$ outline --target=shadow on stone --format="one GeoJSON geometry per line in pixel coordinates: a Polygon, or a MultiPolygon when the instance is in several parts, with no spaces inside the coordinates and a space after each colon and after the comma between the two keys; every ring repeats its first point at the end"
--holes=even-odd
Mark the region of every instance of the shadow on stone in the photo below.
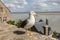
{"type": "Polygon", "coordinates": [[[37,32],[44,35],[41,31],[39,31],[37,32]]]}
{"type": "Polygon", "coordinates": [[[14,33],[18,35],[25,34],[25,33],[26,32],[17,30],[12,33],[14,33]]]}
{"type": "Polygon", "coordinates": [[[35,26],[36,25],[32,26],[29,30],[33,32],[38,32],[38,31],[35,26]]]}
{"type": "Polygon", "coordinates": [[[60,33],[57,34],[57,39],[59,39],[60,40],[60,33]]]}

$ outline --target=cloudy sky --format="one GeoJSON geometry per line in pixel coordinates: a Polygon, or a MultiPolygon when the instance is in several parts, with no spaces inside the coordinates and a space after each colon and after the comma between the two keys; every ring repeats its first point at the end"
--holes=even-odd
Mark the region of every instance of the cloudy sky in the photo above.
{"type": "Polygon", "coordinates": [[[31,11],[42,12],[59,12],[60,10],[60,0],[2,0],[2,1],[11,11],[12,12],[27,12],[31,11]]]}

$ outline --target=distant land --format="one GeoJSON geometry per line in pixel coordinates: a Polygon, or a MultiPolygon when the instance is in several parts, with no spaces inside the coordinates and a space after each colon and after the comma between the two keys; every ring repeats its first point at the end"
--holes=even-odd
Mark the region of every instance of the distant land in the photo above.
{"type": "MultiPolygon", "coordinates": [[[[35,12],[42,15],[60,15],[60,12],[35,12]]],[[[22,14],[20,13],[24,14],[28,14],[30,12],[11,12],[11,14],[22,14]]]]}
{"type": "MultiPolygon", "coordinates": [[[[52,11],[50,12],[35,12],[38,13],[60,13],[60,11],[52,11]]],[[[13,13],[30,13],[28,12],[10,12],[13,13]]]]}

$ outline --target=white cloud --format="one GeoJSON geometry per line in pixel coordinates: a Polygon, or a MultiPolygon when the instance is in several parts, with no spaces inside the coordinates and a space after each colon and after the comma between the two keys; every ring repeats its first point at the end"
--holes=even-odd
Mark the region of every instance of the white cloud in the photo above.
{"type": "Polygon", "coordinates": [[[8,8],[16,10],[18,7],[18,9],[26,7],[24,6],[28,4],[27,3],[26,0],[6,0],[6,3],[5,4],[8,8]]]}
{"type": "Polygon", "coordinates": [[[51,3],[56,6],[57,5],[59,4],[55,2],[51,3]]]}
{"type": "Polygon", "coordinates": [[[26,2],[24,2],[24,4],[29,4],[26,2]]]}
{"type": "Polygon", "coordinates": [[[4,4],[8,7],[15,7],[15,5],[11,3],[9,4],[4,4]]]}
{"type": "Polygon", "coordinates": [[[25,1],[27,0],[23,0],[24,4],[29,4],[25,1]]]}
{"type": "Polygon", "coordinates": [[[60,3],[59,0],[33,0],[33,1],[31,0],[32,2],[27,2],[27,0],[3,0],[4,4],[6,4],[7,7],[10,8],[12,11],[23,11],[24,10],[24,11],[29,11],[29,10],[32,10],[32,9],[36,11],[39,11],[40,10],[40,11],[42,10],[42,11],[46,11],[46,10],[51,11],[51,10],[54,11],[56,9],[56,10],[59,10],[60,9],[60,3]],[[28,4],[28,3],[30,3],[28,4]],[[28,4],[28,5],[27,4],[28,4]],[[30,4],[30,5],[29,5],[30,4]]]}
{"type": "Polygon", "coordinates": [[[15,0],[14,3],[19,3],[19,2],[15,0]]]}
{"type": "Polygon", "coordinates": [[[48,1],[46,0],[39,0],[42,1],[48,1]]]}
{"type": "Polygon", "coordinates": [[[12,2],[16,3],[27,4],[26,0],[15,0],[12,2]]]}
{"type": "Polygon", "coordinates": [[[18,8],[24,8],[24,6],[17,5],[16,8],[20,9],[18,8]]]}
{"type": "Polygon", "coordinates": [[[18,5],[17,8],[21,8],[22,7],[18,5]]]}
{"type": "Polygon", "coordinates": [[[39,1],[35,0],[33,1],[36,2],[44,2],[48,0],[37,0],[39,1]]]}
{"type": "Polygon", "coordinates": [[[40,6],[45,8],[49,6],[45,3],[40,3],[40,6]]]}
{"type": "Polygon", "coordinates": [[[32,6],[35,5],[40,5],[38,6],[45,8],[49,6],[44,2],[48,0],[37,0],[39,1],[35,0],[32,4],[32,6]]]}

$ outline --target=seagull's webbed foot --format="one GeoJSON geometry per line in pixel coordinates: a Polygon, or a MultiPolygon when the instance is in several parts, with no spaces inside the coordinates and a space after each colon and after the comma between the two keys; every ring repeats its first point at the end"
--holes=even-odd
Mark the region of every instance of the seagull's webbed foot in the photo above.
{"type": "Polygon", "coordinates": [[[28,36],[32,37],[33,33],[28,31],[29,30],[26,30],[27,36],[28,36]]]}
{"type": "Polygon", "coordinates": [[[27,36],[32,37],[33,37],[33,33],[31,32],[32,33],[27,33],[27,36]]]}

